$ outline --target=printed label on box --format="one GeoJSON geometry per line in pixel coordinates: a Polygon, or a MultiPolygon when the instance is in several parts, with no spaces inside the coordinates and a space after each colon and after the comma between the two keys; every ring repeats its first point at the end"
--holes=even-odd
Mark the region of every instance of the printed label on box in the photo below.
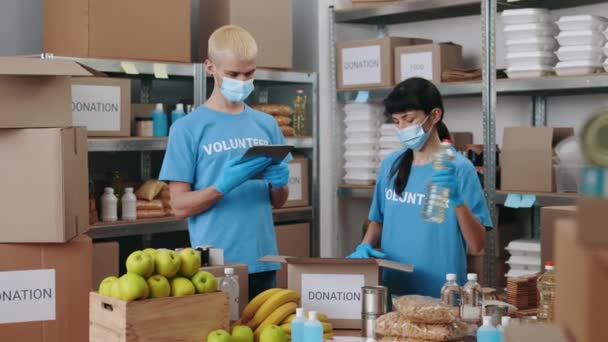
{"type": "Polygon", "coordinates": [[[371,84],[381,83],[381,50],[379,45],[375,45],[373,46],[351,48],[344,48],[342,51],[342,83],[346,86],[350,85],[371,84]]]}
{"type": "Polygon", "coordinates": [[[418,77],[433,81],[433,59],[432,52],[422,52],[420,53],[412,53],[402,54],[400,58],[401,60],[401,81],[413,77],[418,77]]]}
{"type": "Polygon", "coordinates": [[[289,173],[289,184],[288,182],[289,192],[288,199],[289,201],[296,200],[303,200],[302,177],[302,163],[288,163],[289,173]]]}
{"type": "Polygon", "coordinates": [[[0,272],[0,324],[39,321],[55,320],[56,316],[56,302],[55,269],[41,269],[39,270],[15,271],[0,272]]]}
{"type": "Polygon", "coordinates": [[[121,88],[117,86],[79,85],[72,85],[72,114],[74,126],[86,126],[89,131],[120,131],[121,127],[121,88]]]}
{"type": "Polygon", "coordinates": [[[333,319],[360,319],[361,315],[361,287],[365,285],[364,279],[364,275],[360,274],[302,274],[301,279],[301,296],[302,306],[312,311],[313,310],[324,313],[333,319]]]}

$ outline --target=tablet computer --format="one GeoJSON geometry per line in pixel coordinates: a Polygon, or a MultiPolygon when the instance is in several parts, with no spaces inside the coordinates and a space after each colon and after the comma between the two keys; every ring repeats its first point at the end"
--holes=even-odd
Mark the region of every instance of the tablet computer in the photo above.
{"type": "Polygon", "coordinates": [[[240,162],[244,162],[253,158],[261,156],[265,156],[271,158],[273,164],[277,164],[282,162],[295,147],[291,145],[259,145],[249,148],[241,158],[240,162]]]}

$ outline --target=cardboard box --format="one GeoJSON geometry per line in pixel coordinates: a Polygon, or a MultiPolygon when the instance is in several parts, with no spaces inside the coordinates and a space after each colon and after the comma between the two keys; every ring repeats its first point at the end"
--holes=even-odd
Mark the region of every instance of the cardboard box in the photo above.
{"type": "Polygon", "coordinates": [[[71,96],[70,81],[70,76],[91,76],[91,73],[76,63],[62,60],[45,60],[33,58],[25,58],[3,57],[0,61],[0,102],[3,108],[3,112],[0,116],[0,128],[72,127],[71,106],[70,100],[71,96]]]}
{"type": "Polygon", "coordinates": [[[48,129],[12,129],[0,130],[0,160],[7,161],[2,164],[2,177],[0,177],[0,187],[3,191],[4,195],[0,201],[0,226],[5,227],[0,235],[0,242],[33,243],[53,242],[58,243],[65,242],[87,230],[89,225],[88,190],[88,169],[86,128],[50,128],[48,129]]]}
{"type": "Polygon", "coordinates": [[[420,77],[431,81],[436,84],[442,83],[442,74],[444,70],[463,67],[462,56],[462,46],[451,43],[441,43],[439,44],[429,44],[413,46],[399,47],[395,49],[395,81],[397,84],[402,81],[412,77],[420,77]]]}
{"type": "Polygon", "coordinates": [[[207,59],[208,39],[212,32],[223,25],[238,25],[249,31],[255,39],[258,46],[257,66],[267,68],[289,69],[293,67],[293,0],[266,0],[262,2],[247,0],[200,0],[200,10],[201,16],[199,20],[200,31],[197,61],[207,59]]]}
{"type": "Polygon", "coordinates": [[[378,88],[390,88],[395,85],[394,70],[394,52],[396,47],[430,43],[431,41],[426,39],[393,37],[357,41],[341,42],[336,45],[337,73],[337,86],[338,90],[362,90],[378,88]]]}
{"type": "Polygon", "coordinates": [[[246,264],[226,263],[222,265],[216,265],[201,267],[200,271],[201,270],[209,272],[218,278],[218,288],[222,278],[224,277],[224,269],[228,267],[234,268],[235,272],[239,285],[239,312],[241,312],[245,306],[249,301],[248,294],[248,267],[246,264]]]}
{"type": "MultiPolygon", "coordinates": [[[[294,257],[310,257],[310,223],[299,223],[301,224],[281,225],[275,226],[275,232],[278,248],[279,255],[286,255],[294,257]]],[[[281,288],[287,288],[288,284],[288,274],[287,265],[281,264],[281,269],[277,273],[277,286],[281,288]]]]}
{"type": "Polygon", "coordinates": [[[309,188],[310,190],[309,181],[309,166],[308,159],[299,157],[295,157],[288,165],[289,169],[289,181],[288,185],[289,189],[289,194],[288,199],[283,208],[295,207],[310,206],[309,188]]]}
{"type": "Polygon", "coordinates": [[[511,324],[505,329],[504,342],[567,342],[569,341],[560,327],[554,324],[538,323],[533,324],[511,324]]]}
{"type": "Polygon", "coordinates": [[[151,299],[128,302],[90,292],[90,330],[89,341],[97,342],[166,341],[203,342],[211,332],[218,329],[228,330],[230,326],[228,320],[229,304],[229,295],[225,292],[220,292],[205,294],[198,294],[186,296],[151,299]]]}
{"type": "Polygon", "coordinates": [[[82,235],[64,244],[0,244],[0,291],[2,295],[0,309],[0,335],[3,341],[54,342],[78,342],[87,341],[89,328],[88,309],[88,294],[91,288],[92,244],[90,238],[82,235]]]}
{"type": "Polygon", "coordinates": [[[132,0],[128,1],[112,0],[54,0],[45,2],[43,8],[43,50],[61,56],[69,56],[122,59],[180,62],[189,62],[191,57],[191,0],[166,1],[162,0],[132,0]]]}
{"type": "Polygon", "coordinates": [[[555,261],[554,245],[555,227],[557,220],[565,218],[576,218],[576,206],[556,206],[552,207],[542,207],[540,210],[540,227],[541,249],[541,254],[542,266],[548,261],[555,261]]]}
{"type": "Polygon", "coordinates": [[[562,219],[557,221],[555,234],[556,268],[555,322],[565,328],[569,335],[573,336],[576,341],[581,342],[602,341],[606,340],[605,309],[608,305],[608,294],[605,290],[608,286],[608,250],[595,251],[580,244],[578,240],[577,228],[577,221],[573,219],[562,219]]]}
{"type": "Polygon", "coordinates": [[[458,151],[466,151],[468,146],[469,145],[473,144],[473,133],[471,132],[450,132],[450,133],[453,143],[454,148],[458,151]]]}
{"type": "Polygon", "coordinates": [[[503,191],[538,192],[554,192],[556,188],[553,164],[553,147],[562,140],[574,134],[573,128],[529,127],[506,127],[504,131],[501,158],[501,185],[503,191]]]}
{"type": "Polygon", "coordinates": [[[606,216],[608,212],[608,199],[603,199],[583,197],[578,201],[578,211],[577,213],[579,229],[578,231],[579,241],[586,246],[591,247],[608,249],[608,230],[606,226],[606,216]]]}
{"type": "Polygon", "coordinates": [[[92,284],[92,289],[96,290],[103,279],[109,276],[119,276],[119,244],[116,240],[112,242],[96,243],[93,244],[92,284]]]}
{"type": "Polygon", "coordinates": [[[100,77],[80,77],[71,79],[72,101],[72,124],[75,126],[83,126],[87,128],[88,136],[96,137],[102,137],[106,136],[115,137],[128,137],[131,133],[131,81],[127,79],[100,77]]]}
{"type": "Polygon", "coordinates": [[[279,262],[286,263],[288,268],[288,288],[301,293],[301,306],[311,310],[322,312],[328,316],[334,328],[341,329],[361,329],[361,287],[378,285],[380,281],[380,267],[388,268],[408,272],[414,271],[412,266],[381,259],[354,259],[332,258],[303,258],[280,256],[265,256],[260,261],[279,262]]]}

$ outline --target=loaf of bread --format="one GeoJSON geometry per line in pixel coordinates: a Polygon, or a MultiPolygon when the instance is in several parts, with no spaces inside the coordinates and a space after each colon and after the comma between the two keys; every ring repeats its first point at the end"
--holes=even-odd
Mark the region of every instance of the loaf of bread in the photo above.
{"type": "Polygon", "coordinates": [[[158,199],[149,201],[143,200],[137,200],[136,205],[136,209],[139,210],[160,210],[164,209],[164,204],[162,200],[158,199]]]}
{"type": "Polygon", "coordinates": [[[280,128],[284,136],[293,136],[295,135],[295,131],[293,127],[287,126],[280,126],[280,128]]]}
{"type": "Polygon", "coordinates": [[[146,200],[152,200],[160,193],[163,188],[168,187],[168,185],[161,181],[152,179],[147,181],[141,186],[137,190],[135,193],[137,199],[146,200]]]}
{"type": "Polygon", "coordinates": [[[160,210],[137,210],[136,215],[137,219],[138,219],[161,218],[165,216],[166,216],[166,214],[165,210],[161,208],[160,210]]]}
{"type": "Polygon", "coordinates": [[[289,116],[293,113],[293,109],[289,106],[281,104],[256,104],[251,106],[252,108],[265,113],[275,116],[289,116]]]}
{"type": "Polygon", "coordinates": [[[274,117],[277,122],[279,126],[286,126],[291,124],[292,120],[289,116],[274,116],[274,117]]]}

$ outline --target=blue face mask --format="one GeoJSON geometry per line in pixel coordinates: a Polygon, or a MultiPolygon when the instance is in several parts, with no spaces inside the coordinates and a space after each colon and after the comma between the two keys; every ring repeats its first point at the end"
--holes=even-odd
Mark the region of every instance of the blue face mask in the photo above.
{"type": "Polygon", "coordinates": [[[404,147],[406,149],[410,149],[414,151],[419,151],[423,147],[429,136],[429,133],[425,132],[423,128],[423,124],[425,123],[429,116],[428,116],[421,124],[419,124],[401,129],[397,129],[396,133],[397,137],[404,147]]]}
{"type": "Polygon", "coordinates": [[[253,79],[245,81],[224,77],[220,90],[222,94],[228,101],[233,102],[242,102],[253,92],[254,88],[253,79]]]}

